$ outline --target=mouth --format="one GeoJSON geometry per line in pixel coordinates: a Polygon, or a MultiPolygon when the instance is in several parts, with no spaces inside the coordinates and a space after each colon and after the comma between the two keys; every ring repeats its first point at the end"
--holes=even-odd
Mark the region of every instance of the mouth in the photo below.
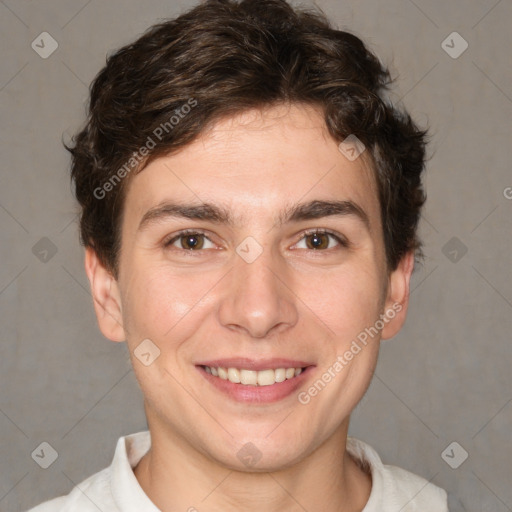
{"type": "Polygon", "coordinates": [[[207,380],[218,390],[222,392],[232,399],[239,402],[269,403],[283,399],[296,391],[298,387],[302,385],[313,369],[314,365],[299,361],[274,360],[257,362],[245,359],[225,360],[221,362],[210,362],[196,365],[196,367],[207,380]]]}
{"type": "Polygon", "coordinates": [[[231,367],[227,368],[221,366],[217,367],[204,365],[203,367],[206,373],[224,380],[228,380],[232,383],[237,384],[255,386],[267,386],[282,382],[291,379],[300,375],[305,368],[301,367],[295,367],[271,369],[270,368],[257,371],[248,369],[231,367]]]}

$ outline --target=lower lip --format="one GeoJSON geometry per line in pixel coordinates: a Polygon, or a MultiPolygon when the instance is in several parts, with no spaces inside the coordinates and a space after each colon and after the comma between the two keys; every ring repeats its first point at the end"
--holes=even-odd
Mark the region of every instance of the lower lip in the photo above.
{"type": "Polygon", "coordinates": [[[235,401],[249,403],[270,403],[279,401],[293,394],[304,382],[309,376],[314,366],[307,367],[297,376],[282,382],[266,386],[259,386],[239,384],[213,376],[205,371],[204,367],[196,366],[203,377],[214,386],[235,401]]]}

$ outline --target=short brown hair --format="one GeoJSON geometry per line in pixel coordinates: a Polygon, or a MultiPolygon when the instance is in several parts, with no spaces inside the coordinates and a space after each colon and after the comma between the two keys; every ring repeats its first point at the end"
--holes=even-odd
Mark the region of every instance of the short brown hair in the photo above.
{"type": "Polygon", "coordinates": [[[293,8],[284,0],[207,0],[179,17],[154,25],[137,40],[112,54],[91,85],[88,119],[85,127],[74,137],[73,146],[66,147],[72,154],[71,176],[75,184],[75,194],[81,208],[80,238],[83,245],[93,247],[102,263],[117,277],[124,195],[130,171],[140,172],[149,162],[191,142],[215,121],[251,108],[261,108],[284,102],[309,104],[321,107],[329,133],[339,142],[352,134],[363,142],[372,160],[378,186],[388,269],[394,270],[405,252],[415,250],[419,255],[421,245],[416,232],[421,208],[426,198],[420,181],[425,157],[426,131],[419,130],[408,114],[385,99],[383,94],[392,81],[388,71],[358,37],[350,33],[332,28],[322,12],[293,8]]]}

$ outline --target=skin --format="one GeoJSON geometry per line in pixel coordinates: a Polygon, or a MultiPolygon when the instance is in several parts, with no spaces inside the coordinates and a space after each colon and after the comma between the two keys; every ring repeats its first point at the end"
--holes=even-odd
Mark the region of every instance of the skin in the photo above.
{"type": "Polygon", "coordinates": [[[186,510],[194,506],[200,511],[291,511],[318,510],[319,502],[325,511],[362,511],[370,495],[371,477],[360,469],[345,449],[350,414],[368,388],[377,360],[380,336],[376,336],[305,406],[296,399],[349,348],[352,341],[395,303],[403,308],[381,330],[383,340],[395,336],[405,321],[414,255],[406,254],[395,271],[387,269],[376,183],[365,153],[353,161],[347,159],[327,132],[321,111],[308,105],[279,105],[221,120],[192,143],[172,154],[157,159],[131,179],[126,195],[118,280],[101,265],[93,249],[87,248],[85,263],[100,329],[110,341],[127,341],[135,373],[145,397],[145,408],[153,445],[133,472],[149,498],[163,511],[186,510]],[[225,396],[198,373],[195,362],[237,355],[252,358],[282,357],[309,361],[316,366],[298,392],[272,404],[239,403],[225,396]],[[204,220],[167,217],[138,230],[143,214],[165,200],[216,204],[228,208],[237,222],[233,227],[204,220]],[[275,219],[284,206],[312,200],[352,200],[368,215],[368,227],[355,215],[331,216],[280,225],[275,219]],[[185,250],[187,236],[166,247],[167,239],[185,228],[207,231],[201,250],[185,250]],[[134,350],[147,337],[159,348],[160,356],[147,367],[134,357],[134,350]],[[329,236],[321,238],[323,248],[311,248],[311,235],[304,237],[304,229],[329,229],[349,240],[346,248],[329,236]],[[238,245],[250,235],[264,250],[254,262],[248,263],[235,252],[238,245]],[[255,467],[247,468],[236,454],[249,441],[262,453],[255,467]]]}

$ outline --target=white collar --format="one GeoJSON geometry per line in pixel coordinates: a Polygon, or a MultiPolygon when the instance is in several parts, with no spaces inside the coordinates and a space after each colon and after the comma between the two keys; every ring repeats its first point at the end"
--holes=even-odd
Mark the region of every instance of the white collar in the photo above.
{"type": "MultiPolygon", "coordinates": [[[[442,504],[446,503],[446,495],[445,491],[431,484],[424,479],[398,467],[384,465],[376,451],[369,445],[353,437],[348,437],[346,448],[351,455],[371,472],[372,480],[372,486],[369,499],[362,512],[382,512],[382,507],[402,503],[403,512],[409,511],[408,503],[417,498],[423,503],[428,504],[428,510],[448,510],[439,508],[442,504]]],[[[133,469],[150,448],[151,444],[151,439],[149,431],[143,431],[119,438],[111,467],[111,491],[118,508],[124,512],[161,512],[144,492],[135,476],[133,469]]],[[[410,504],[416,511],[415,504],[410,504]]]]}

